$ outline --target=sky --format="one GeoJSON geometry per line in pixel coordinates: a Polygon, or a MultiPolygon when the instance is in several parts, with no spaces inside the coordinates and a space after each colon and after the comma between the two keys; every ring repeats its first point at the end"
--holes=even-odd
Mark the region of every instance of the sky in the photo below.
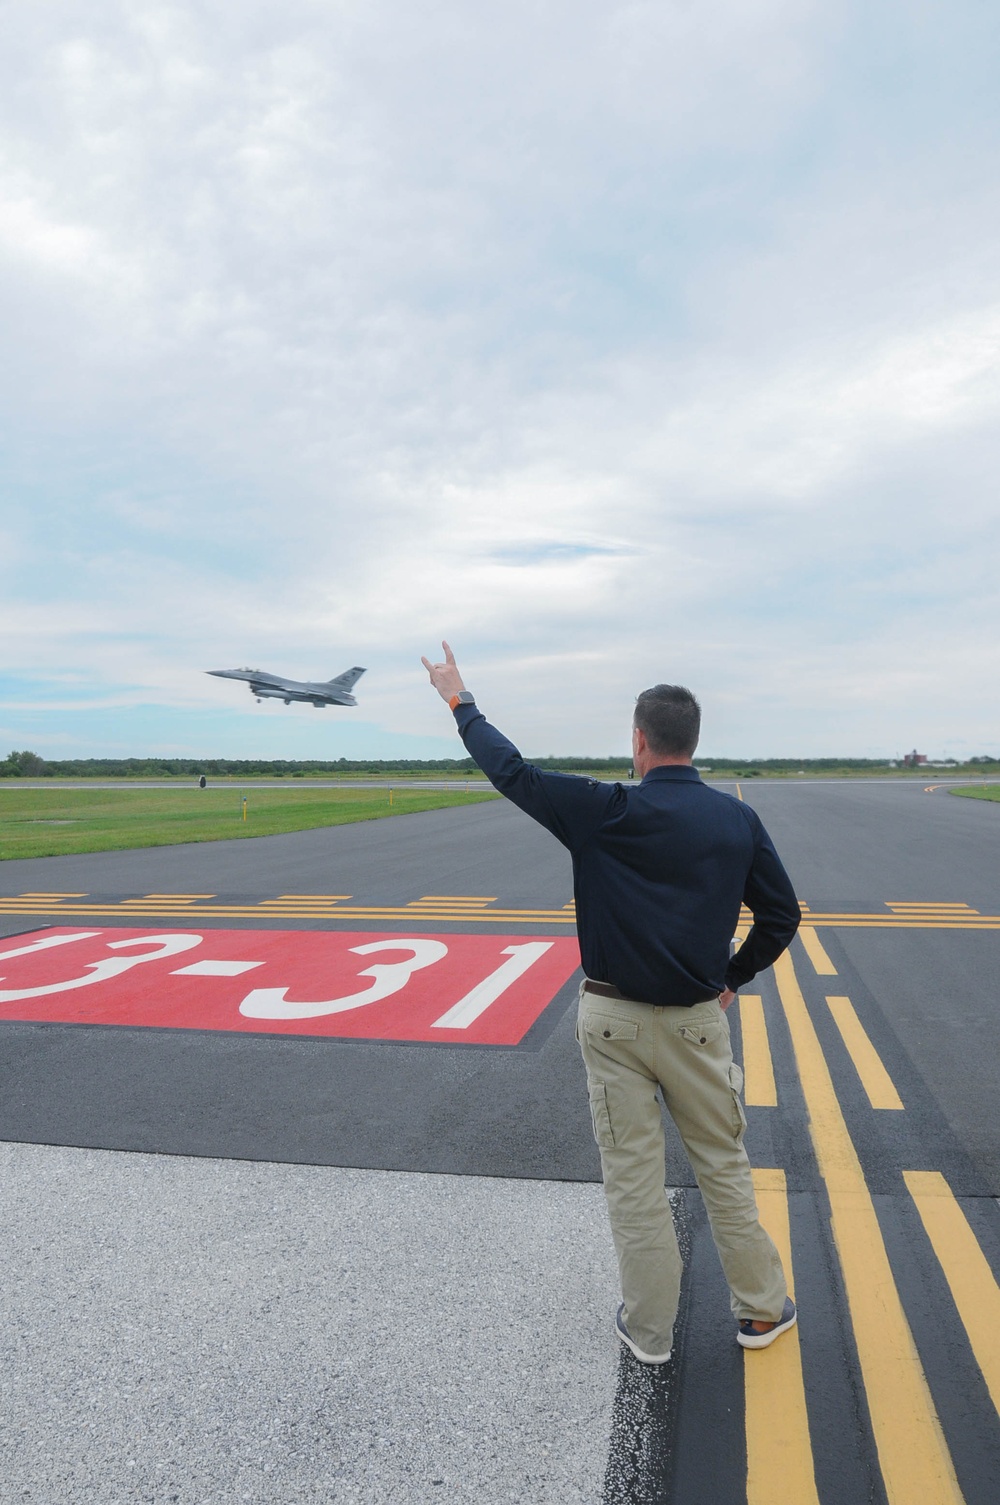
{"type": "Polygon", "coordinates": [[[464,752],[419,662],[447,637],[482,708],[528,755],[625,753],[635,694],[654,682],[687,683],[703,701],[703,756],[957,756],[1000,751],[1000,109],[1000,11],[985,0],[635,0],[424,0],[215,0],[205,3],[7,0],[0,73],[0,745],[48,756],[442,757],[464,752]],[[364,664],[353,710],[255,703],[246,687],[203,671],[245,665],[315,680],[364,664]]]}

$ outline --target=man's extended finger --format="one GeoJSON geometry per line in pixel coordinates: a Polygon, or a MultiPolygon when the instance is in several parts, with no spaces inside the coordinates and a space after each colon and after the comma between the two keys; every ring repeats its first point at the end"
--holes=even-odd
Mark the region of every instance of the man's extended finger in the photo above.
{"type": "Polygon", "coordinates": [[[433,666],[427,658],[426,656],[421,656],[421,661],[425,668],[430,672],[433,666]]]}
{"type": "Polygon", "coordinates": [[[442,646],[445,652],[445,660],[448,665],[454,666],[456,662],[453,652],[448,643],[443,641],[442,646]]]}

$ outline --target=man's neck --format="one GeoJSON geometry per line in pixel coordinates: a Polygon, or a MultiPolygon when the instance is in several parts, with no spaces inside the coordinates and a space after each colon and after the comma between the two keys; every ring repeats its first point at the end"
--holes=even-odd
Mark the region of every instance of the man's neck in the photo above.
{"type": "Polygon", "coordinates": [[[642,766],[637,766],[636,771],[642,779],[653,769],[661,767],[693,767],[693,759],[689,757],[658,757],[652,760],[642,760],[642,766]]]}

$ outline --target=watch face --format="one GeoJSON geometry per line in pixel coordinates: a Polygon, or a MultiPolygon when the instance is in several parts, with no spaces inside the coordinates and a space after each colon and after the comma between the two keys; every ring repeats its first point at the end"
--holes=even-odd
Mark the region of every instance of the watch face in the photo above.
{"type": "Polygon", "coordinates": [[[458,692],[458,700],[462,703],[474,703],[474,697],[472,693],[466,690],[458,692]]]}

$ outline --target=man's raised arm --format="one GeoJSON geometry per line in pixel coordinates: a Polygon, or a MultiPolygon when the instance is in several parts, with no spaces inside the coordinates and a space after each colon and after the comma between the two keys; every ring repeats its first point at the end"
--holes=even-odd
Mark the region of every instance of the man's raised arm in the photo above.
{"type": "Polygon", "coordinates": [[[615,794],[614,786],[600,785],[598,781],[542,770],[525,760],[513,743],[487,721],[466,688],[449,644],[443,641],[444,662],[433,663],[421,657],[435,690],[450,705],[467,751],[496,789],[573,850],[599,826],[615,794]]]}

